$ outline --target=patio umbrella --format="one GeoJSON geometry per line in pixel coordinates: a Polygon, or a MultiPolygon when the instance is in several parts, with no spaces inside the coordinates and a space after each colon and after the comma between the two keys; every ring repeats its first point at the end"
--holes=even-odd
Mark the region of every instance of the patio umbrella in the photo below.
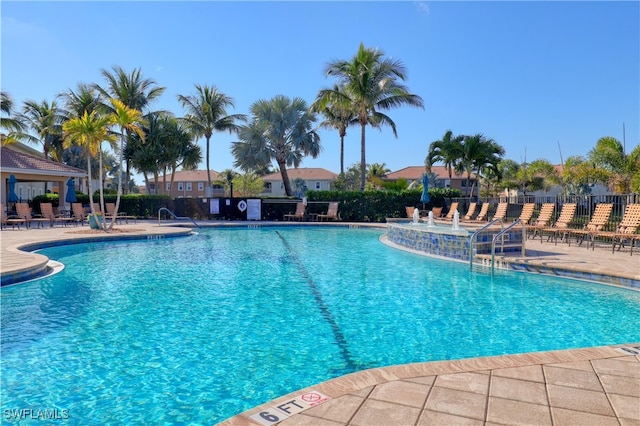
{"type": "Polygon", "coordinates": [[[425,204],[429,202],[430,198],[428,194],[428,184],[429,180],[427,175],[425,173],[422,178],[423,188],[420,201],[423,203],[423,211],[425,208],[425,204]]]}
{"type": "Polygon", "coordinates": [[[77,200],[74,187],[74,182],[73,178],[69,178],[66,183],[67,186],[67,190],[65,200],[66,202],[71,204],[77,202],[77,200]]]}
{"type": "Polygon", "coordinates": [[[15,185],[17,181],[17,180],[13,174],[11,174],[8,179],[9,193],[8,191],[7,198],[7,202],[15,203],[19,201],[19,199],[16,193],[15,192],[15,185]]]}

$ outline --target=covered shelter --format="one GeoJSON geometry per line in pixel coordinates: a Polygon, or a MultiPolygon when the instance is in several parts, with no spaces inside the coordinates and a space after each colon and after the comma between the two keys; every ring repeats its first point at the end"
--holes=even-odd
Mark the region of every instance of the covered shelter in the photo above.
{"type": "Polygon", "coordinates": [[[73,178],[79,191],[86,185],[87,171],[47,159],[43,157],[25,152],[19,148],[19,143],[15,148],[10,145],[0,147],[0,178],[2,183],[0,187],[0,202],[7,206],[7,198],[9,191],[9,179],[12,174],[15,178],[14,189],[19,202],[28,202],[36,196],[41,195],[49,191],[59,193],[60,205],[64,205],[68,179],[73,178]]]}

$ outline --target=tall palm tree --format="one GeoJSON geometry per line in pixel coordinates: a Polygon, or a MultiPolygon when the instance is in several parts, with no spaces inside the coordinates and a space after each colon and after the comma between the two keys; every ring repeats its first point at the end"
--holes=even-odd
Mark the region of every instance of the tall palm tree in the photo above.
{"type": "Polygon", "coordinates": [[[233,165],[247,171],[264,166],[272,161],[276,161],[281,173],[286,194],[290,197],[293,193],[287,170],[288,166],[298,167],[305,156],[309,155],[316,159],[321,150],[320,138],[312,126],[316,120],[316,116],[308,107],[305,101],[299,98],[290,99],[279,94],[270,100],[260,100],[254,103],[251,107],[252,120],[250,124],[241,128],[239,132],[240,141],[232,144],[232,152],[236,159],[233,165]]]}
{"type": "Polygon", "coordinates": [[[340,141],[340,174],[344,174],[344,138],[346,135],[346,131],[349,126],[359,123],[356,114],[351,108],[353,102],[346,91],[346,87],[335,84],[331,92],[320,95],[314,102],[311,107],[314,112],[322,114],[325,119],[319,124],[319,128],[334,129],[338,130],[340,141]],[[340,93],[340,96],[333,95],[333,93],[340,93]]]}
{"type": "MultiPolygon", "coordinates": [[[[120,145],[116,149],[118,156],[118,170],[122,170],[124,154],[125,142],[127,134],[137,134],[144,142],[144,133],[141,127],[144,122],[141,112],[127,106],[121,101],[117,99],[111,98],[113,124],[120,128],[120,145]]],[[[113,228],[119,208],[122,192],[122,172],[118,173],[117,191],[115,207],[112,219],[109,225],[109,231],[113,228]]]]}
{"type": "Polygon", "coordinates": [[[65,107],[64,113],[66,114],[66,119],[82,117],[85,112],[92,113],[90,112],[96,111],[102,107],[102,99],[99,93],[93,85],[80,82],[75,90],[70,89],[66,92],[61,93],[57,96],[62,99],[63,99],[65,107]]]}
{"type": "Polygon", "coordinates": [[[447,130],[443,136],[442,139],[434,141],[430,144],[427,156],[425,160],[425,165],[428,172],[430,172],[433,165],[439,162],[443,163],[449,174],[449,179],[452,180],[453,171],[456,167],[462,156],[462,141],[464,140],[464,136],[454,136],[451,130],[447,130]]]}
{"type": "MultiPolygon", "coordinates": [[[[64,138],[64,146],[68,148],[72,145],[78,145],[84,149],[87,160],[87,165],[89,186],[92,180],[91,173],[91,157],[97,155],[101,148],[102,142],[106,141],[110,143],[115,143],[117,137],[108,129],[113,123],[113,117],[110,115],[100,115],[95,112],[90,113],[86,112],[81,116],[67,121],[63,124],[64,138]]],[[[94,204],[90,202],[91,213],[95,215],[94,204]]],[[[91,198],[91,188],[89,188],[89,194],[91,198]]]]}
{"type": "Polygon", "coordinates": [[[360,189],[364,191],[366,174],[366,146],[365,129],[367,125],[378,128],[385,124],[391,127],[394,135],[397,139],[396,126],[392,119],[381,112],[404,105],[423,107],[423,101],[420,96],[409,93],[408,88],[397,80],[404,81],[406,77],[405,68],[401,61],[383,58],[384,53],[378,50],[365,48],[361,43],[358,51],[350,61],[339,60],[329,62],[325,68],[326,74],[337,78],[348,94],[351,101],[344,94],[332,89],[322,89],[317,97],[335,101],[340,100],[350,103],[350,109],[354,112],[361,127],[361,159],[360,163],[361,173],[360,189]]]}
{"type": "MultiPolygon", "coordinates": [[[[471,176],[474,172],[479,178],[485,168],[491,168],[498,174],[498,165],[501,161],[501,157],[505,154],[504,148],[491,139],[487,139],[481,134],[477,134],[472,136],[465,136],[462,145],[462,156],[458,165],[458,172],[464,171],[467,175],[467,189],[469,186],[471,176]]],[[[473,198],[474,187],[472,187],[469,195],[473,198]]]]}
{"type": "Polygon", "coordinates": [[[3,144],[10,143],[15,140],[12,134],[15,133],[20,133],[24,131],[25,127],[18,117],[13,115],[14,102],[10,95],[4,91],[0,91],[0,110],[3,115],[0,118],[0,128],[9,131],[9,136],[8,134],[5,140],[5,136],[3,133],[3,144]]]}
{"type": "Polygon", "coordinates": [[[606,181],[613,190],[621,194],[629,194],[633,190],[640,191],[640,145],[636,146],[632,152],[627,154],[622,143],[615,138],[606,136],[601,138],[597,141],[596,145],[588,154],[589,159],[597,166],[606,171],[606,181]]]}
{"type": "Polygon", "coordinates": [[[44,156],[55,161],[60,161],[62,157],[62,123],[64,120],[64,116],[63,112],[55,101],[49,102],[45,100],[39,103],[30,99],[24,103],[21,114],[17,117],[28,128],[35,134],[23,133],[17,135],[18,139],[30,143],[42,143],[44,156]]]}
{"type": "MultiPolygon", "coordinates": [[[[150,103],[160,97],[165,92],[165,87],[158,86],[154,79],[143,78],[141,68],[134,68],[129,74],[118,66],[114,66],[111,71],[103,69],[101,72],[107,83],[105,88],[95,84],[96,89],[100,92],[104,99],[114,98],[120,100],[123,104],[132,109],[145,113],[148,109],[150,103]]],[[[125,179],[128,183],[130,179],[130,157],[125,155],[124,159],[126,163],[125,179]]],[[[109,109],[113,107],[107,102],[104,106],[109,109]]],[[[129,137],[132,134],[127,131],[129,137]]],[[[125,152],[129,153],[130,149],[125,152]]]]}
{"type": "Polygon", "coordinates": [[[232,98],[221,92],[214,86],[201,85],[195,84],[196,94],[186,96],[178,95],[178,99],[187,112],[183,119],[189,128],[197,138],[205,136],[206,142],[206,162],[207,174],[209,189],[212,184],[210,169],[210,140],[214,131],[234,133],[238,132],[239,128],[238,121],[245,121],[246,117],[241,114],[227,114],[227,108],[234,107],[234,102],[232,98]]]}

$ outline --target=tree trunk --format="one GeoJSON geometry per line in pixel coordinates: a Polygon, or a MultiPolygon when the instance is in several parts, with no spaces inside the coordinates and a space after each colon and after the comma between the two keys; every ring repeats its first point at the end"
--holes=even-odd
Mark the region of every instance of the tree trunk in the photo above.
{"type": "Polygon", "coordinates": [[[124,137],[124,131],[125,130],[121,129],[121,133],[122,137],[120,146],[119,157],[118,179],[117,182],[117,195],[115,204],[115,208],[108,228],[110,232],[111,231],[116,220],[118,214],[121,196],[122,192],[122,167],[123,163],[124,137]]]}
{"type": "Polygon", "coordinates": [[[341,175],[344,174],[344,135],[341,134],[340,137],[340,173],[341,175]]]}
{"type": "Polygon", "coordinates": [[[283,161],[279,159],[277,159],[278,166],[279,166],[285,189],[286,195],[291,197],[292,193],[291,186],[286,166],[286,161],[283,161]]]}
{"type": "Polygon", "coordinates": [[[361,123],[361,176],[360,191],[364,191],[365,187],[366,167],[365,143],[365,130],[366,124],[361,123]]]}
{"type": "Polygon", "coordinates": [[[210,157],[209,159],[210,151],[210,136],[206,136],[206,163],[207,173],[208,183],[208,187],[211,188],[212,184],[210,172],[210,157]]]}

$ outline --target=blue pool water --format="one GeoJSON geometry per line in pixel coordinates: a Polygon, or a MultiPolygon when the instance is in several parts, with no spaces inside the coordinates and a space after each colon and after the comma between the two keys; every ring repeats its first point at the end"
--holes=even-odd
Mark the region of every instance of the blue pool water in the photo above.
{"type": "Polygon", "coordinates": [[[377,240],[383,231],[372,229],[265,227],[254,229],[210,229],[195,236],[155,240],[95,243],[47,248],[42,253],[67,265],[58,275],[1,289],[1,409],[61,410],[72,424],[144,423],[149,424],[212,424],[281,395],[354,371],[392,364],[604,345],[640,341],[640,292],[589,283],[504,271],[493,276],[469,271],[468,264],[426,258],[387,247],[377,240]]]}

